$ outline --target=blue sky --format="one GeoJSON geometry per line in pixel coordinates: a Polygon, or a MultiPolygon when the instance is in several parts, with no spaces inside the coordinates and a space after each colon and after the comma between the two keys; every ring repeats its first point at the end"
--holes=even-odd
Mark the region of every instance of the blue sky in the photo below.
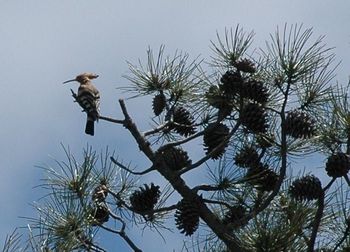
{"type": "MultiPolygon", "coordinates": [[[[101,108],[104,114],[122,118],[117,101],[125,95],[115,88],[127,85],[127,81],[121,77],[127,73],[127,60],[136,63],[138,58],[145,59],[147,46],[152,46],[156,51],[162,43],[166,45],[166,52],[173,54],[176,49],[186,51],[194,58],[199,55],[206,57],[210,56],[209,41],[214,40],[216,31],[221,32],[227,27],[234,27],[239,23],[246,30],[254,30],[256,34],[254,46],[263,46],[270,33],[274,32],[277,25],[282,26],[286,23],[303,23],[305,27],[313,27],[315,35],[326,35],[325,42],[330,46],[334,46],[337,57],[342,63],[337,70],[337,81],[346,84],[350,71],[350,31],[348,27],[350,20],[348,1],[318,1],[314,0],[302,1],[260,0],[248,1],[220,0],[216,1],[202,0],[156,0],[144,1],[130,0],[126,1],[114,0],[97,1],[83,0],[38,1],[0,0],[0,108],[1,125],[0,130],[0,191],[2,195],[0,222],[0,244],[14,227],[26,224],[19,216],[30,216],[34,214],[29,204],[38,198],[39,191],[31,188],[39,184],[43,174],[35,165],[52,164],[51,156],[63,161],[64,157],[60,144],[69,145],[73,153],[80,154],[82,149],[88,142],[98,150],[108,145],[122,156],[132,156],[139,157],[138,150],[124,129],[116,125],[101,122],[97,125],[95,137],[90,137],[83,133],[85,117],[73,103],[68,86],[60,85],[64,81],[74,77],[79,73],[89,71],[101,75],[95,82],[102,95],[101,108]]],[[[144,247],[144,251],[170,251],[181,247],[181,236],[169,234],[176,238],[166,244],[155,233],[141,237],[139,230],[133,230],[132,236],[144,247]]],[[[144,122],[149,119],[145,107],[150,107],[146,99],[128,101],[130,112],[134,115],[137,121],[144,122]]],[[[109,246],[114,248],[123,242],[116,239],[109,246]]]]}

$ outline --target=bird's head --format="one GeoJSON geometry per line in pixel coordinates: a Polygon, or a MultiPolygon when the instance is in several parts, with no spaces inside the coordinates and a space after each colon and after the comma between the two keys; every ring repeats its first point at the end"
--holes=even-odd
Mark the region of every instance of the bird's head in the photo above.
{"type": "Polygon", "coordinates": [[[76,77],[76,78],[63,82],[63,84],[70,82],[76,81],[80,83],[81,84],[85,83],[89,81],[98,77],[100,76],[92,73],[83,73],[77,76],[76,77]]]}

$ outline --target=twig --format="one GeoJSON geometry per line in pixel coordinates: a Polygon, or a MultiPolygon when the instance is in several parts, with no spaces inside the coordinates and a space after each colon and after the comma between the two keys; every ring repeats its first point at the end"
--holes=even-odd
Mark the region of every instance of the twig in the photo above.
{"type": "Polygon", "coordinates": [[[181,124],[173,121],[165,121],[167,122],[151,130],[144,132],[143,135],[146,136],[154,134],[159,132],[165,128],[169,126],[174,126],[190,128],[200,126],[204,123],[193,124],[189,125],[185,124],[181,124]]]}
{"type": "Polygon", "coordinates": [[[344,176],[344,177],[348,185],[350,186],[350,180],[347,174],[344,176]]]}
{"type": "Polygon", "coordinates": [[[116,199],[118,203],[116,204],[119,204],[129,210],[132,211],[132,208],[125,203],[121,198],[119,194],[120,193],[117,193],[109,189],[108,188],[108,193],[109,193],[116,199]]]}
{"type": "Polygon", "coordinates": [[[231,131],[228,136],[227,135],[220,144],[214,148],[214,149],[201,159],[199,160],[195,163],[181,170],[179,173],[181,175],[189,171],[198,167],[204,163],[211,158],[214,153],[225,145],[227,142],[234,134],[238,129],[240,125],[240,124],[239,120],[231,131]]]}
{"type": "Polygon", "coordinates": [[[95,244],[90,245],[94,248],[99,249],[95,251],[99,252],[106,252],[108,251],[95,244]]]}
{"type": "Polygon", "coordinates": [[[323,188],[323,191],[326,192],[331,186],[335,181],[336,179],[334,176],[331,181],[323,188]]]}
{"type": "Polygon", "coordinates": [[[93,243],[89,244],[84,244],[86,243],[82,244],[88,249],[87,251],[89,251],[89,249],[91,249],[96,252],[106,252],[108,251],[104,249],[97,245],[93,243]]]}
{"type": "Polygon", "coordinates": [[[227,207],[227,208],[231,208],[231,204],[230,206],[228,203],[220,201],[207,199],[203,198],[203,201],[207,203],[216,204],[223,205],[227,207]]]}
{"type": "Polygon", "coordinates": [[[332,251],[332,252],[336,252],[338,247],[342,246],[341,245],[346,239],[349,235],[350,231],[350,223],[348,219],[347,221],[347,226],[344,232],[343,236],[336,245],[332,251]]]}
{"type": "Polygon", "coordinates": [[[162,212],[168,212],[174,210],[178,207],[178,203],[167,207],[158,208],[150,211],[145,212],[145,214],[152,214],[162,212]]]}
{"type": "Polygon", "coordinates": [[[125,171],[132,173],[130,174],[139,175],[143,175],[148,173],[154,170],[155,170],[154,166],[152,166],[149,168],[141,172],[135,172],[131,170],[119,162],[115,159],[113,158],[115,157],[110,157],[111,161],[118,166],[124,170],[127,170],[125,171]]]}
{"type": "Polygon", "coordinates": [[[152,216],[157,213],[169,212],[174,210],[177,209],[178,205],[178,203],[167,207],[165,207],[160,208],[144,211],[136,211],[132,208],[130,206],[129,210],[144,217],[146,221],[150,219],[149,217],[153,217],[152,216]]]}
{"type": "Polygon", "coordinates": [[[182,144],[186,143],[200,136],[204,135],[205,130],[203,130],[190,136],[186,138],[181,140],[168,143],[165,145],[161,147],[165,149],[168,148],[178,146],[182,144]]]}
{"type": "Polygon", "coordinates": [[[114,214],[110,209],[111,208],[108,208],[109,214],[112,218],[119,221],[120,223],[121,221],[122,226],[120,230],[122,232],[125,230],[126,226],[126,224],[122,218],[114,214]]]}
{"type": "Polygon", "coordinates": [[[135,252],[142,252],[142,250],[137,247],[133,242],[126,234],[124,231],[121,231],[115,230],[111,228],[107,227],[103,225],[100,225],[98,226],[105,230],[110,232],[113,233],[117,234],[123,238],[134,251],[135,252]]]}
{"type": "Polygon", "coordinates": [[[143,134],[145,137],[159,132],[169,125],[170,123],[169,121],[151,130],[143,132],[143,134]]]}
{"type": "Polygon", "coordinates": [[[311,237],[310,238],[310,242],[308,246],[308,252],[313,252],[314,250],[314,245],[315,243],[318,230],[321,220],[323,214],[324,206],[324,198],[325,196],[323,191],[322,194],[319,198],[318,201],[318,207],[314,221],[312,229],[311,237]]]}
{"type": "Polygon", "coordinates": [[[100,115],[98,117],[99,120],[103,120],[119,124],[124,124],[124,120],[115,119],[113,118],[107,117],[100,115]]]}
{"type": "Polygon", "coordinates": [[[197,192],[201,190],[202,191],[216,191],[220,190],[220,187],[219,186],[205,185],[199,185],[195,187],[192,190],[197,193],[197,192]]]}

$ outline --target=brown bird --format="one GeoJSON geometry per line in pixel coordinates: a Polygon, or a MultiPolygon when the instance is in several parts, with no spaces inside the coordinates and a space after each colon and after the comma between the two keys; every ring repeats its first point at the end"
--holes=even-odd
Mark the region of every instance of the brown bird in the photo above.
{"type": "Polygon", "coordinates": [[[67,81],[63,82],[64,84],[70,82],[77,81],[80,85],[78,89],[78,93],[76,99],[79,104],[87,114],[87,120],[85,129],[85,133],[94,136],[94,122],[98,120],[99,114],[99,110],[100,96],[99,92],[96,88],[92,83],[91,80],[97,78],[98,75],[90,73],[82,73],[75,78],[67,81]]]}

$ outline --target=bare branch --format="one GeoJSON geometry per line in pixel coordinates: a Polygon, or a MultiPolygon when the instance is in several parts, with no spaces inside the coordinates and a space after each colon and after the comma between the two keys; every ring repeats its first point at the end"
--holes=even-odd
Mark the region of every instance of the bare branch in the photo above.
{"type": "Polygon", "coordinates": [[[99,114],[98,119],[107,121],[119,124],[123,124],[125,123],[124,120],[115,119],[113,118],[107,117],[100,115],[99,114]]]}
{"type": "Polygon", "coordinates": [[[115,157],[110,157],[111,161],[118,166],[123,169],[132,174],[137,175],[143,175],[148,173],[154,170],[155,170],[154,166],[152,166],[149,168],[141,172],[137,172],[133,171],[125,166],[121,163],[117,161],[117,160],[113,158],[115,157]]]}
{"type": "Polygon", "coordinates": [[[123,113],[125,118],[123,126],[128,129],[138,144],[141,151],[143,151],[146,156],[153,162],[154,160],[154,153],[152,149],[150,148],[150,144],[144,137],[140,132],[128,113],[126,107],[125,103],[123,99],[119,99],[119,102],[123,113]]]}
{"type": "Polygon", "coordinates": [[[111,208],[108,208],[109,214],[112,218],[119,221],[120,223],[121,221],[122,226],[120,230],[121,232],[125,232],[124,231],[126,227],[126,224],[122,218],[114,214],[110,209],[111,208]]]}
{"type": "Polygon", "coordinates": [[[145,137],[150,135],[155,134],[161,131],[168,126],[169,126],[170,122],[169,121],[165,123],[161,125],[160,125],[157,127],[151,130],[143,132],[143,134],[145,137]]]}
{"type": "Polygon", "coordinates": [[[166,148],[178,146],[182,144],[186,143],[200,136],[204,135],[205,130],[203,130],[190,136],[181,140],[168,143],[165,145],[161,147],[165,149],[166,149],[166,148]]]}
{"type": "Polygon", "coordinates": [[[110,232],[113,233],[117,234],[124,239],[127,243],[133,250],[135,252],[142,252],[142,250],[137,247],[129,237],[128,237],[124,231],[121,231],[115,230],[111,228],[107,227],[103,225],[99,225],[102,229],[106,229],[105,230],[110,232]]]}

